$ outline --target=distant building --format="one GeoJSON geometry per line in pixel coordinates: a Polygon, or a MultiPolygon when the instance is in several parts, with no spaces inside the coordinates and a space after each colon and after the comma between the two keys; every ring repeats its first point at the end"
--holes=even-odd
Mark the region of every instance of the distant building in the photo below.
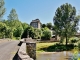
{"type": "Polygon", "coordinates": [[[33,21],[29,24],[33,27],[36,28],[41,29],[41,23],[39,19],[34,19],[36,20],[31,20],[33,21]]]}
{"type": "Polygon", "coordinates": [[[79,32],[74,35],[74,36],[79,37],[80,37],[80,32],[79,32]]]}
{"type": "Polygon", "coordinates": [[[61,39],[59,35],[56,35],[56,32],[54,30],[50,30],[51,32],[51,37],[50,41],[60,41],[60,39],[61,39]]]}

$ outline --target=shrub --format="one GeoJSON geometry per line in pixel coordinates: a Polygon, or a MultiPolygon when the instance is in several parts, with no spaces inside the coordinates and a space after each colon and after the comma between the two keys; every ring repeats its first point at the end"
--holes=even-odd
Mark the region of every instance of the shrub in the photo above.
{"type": "Polygon", "coordinates": [[[78,44],[78,48],[80,51],[80,41],[78,44]]]}
{"type": "Polygon", "coordinates": [[[79,38],[78,37],[74,37],[70,39],[70,41],[71,43],[75,43],[79,41],[79,38]]]}
{"type": "Polygon", "coordinates": [[[45,30],[44,32],[43,30],[43,35],[41,37],[42,40],[50,40],[51,36],[51,32],[49,30],[45,30]]]}
{"type": "Polygon", "coordinates": [[[73,40],[72,38],[71,43],[75,43],[79,40],[74,39],[73,40]]]}
{"type": "Polygon", "coordinates": [[[74,44],[68,44],[66,49],[66,45],[58,43],[56,44],[45,48],[41,48],[40,50],[49,51],[49,52],[56,51],[64,51],[74,49],[74,44]]]}

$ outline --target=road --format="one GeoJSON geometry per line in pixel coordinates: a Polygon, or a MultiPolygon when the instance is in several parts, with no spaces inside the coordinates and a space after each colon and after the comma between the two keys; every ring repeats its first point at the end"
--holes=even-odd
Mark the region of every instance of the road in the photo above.
{"type": "Polygon", "coordinates": [[[13,58],[18,50],[19,48],[18,43],[20,42],[18,41],[6,41],[8,42],[4,42],[0,43],[0,60],[13,60],[13,58]]]}

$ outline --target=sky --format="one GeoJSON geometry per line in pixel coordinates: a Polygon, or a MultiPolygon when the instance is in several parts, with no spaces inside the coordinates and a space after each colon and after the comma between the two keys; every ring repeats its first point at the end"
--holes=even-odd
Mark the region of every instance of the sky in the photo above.
{"type": "Polygon", "coordinates": [[[6,11],[4,17],[4,19],[7,19],[7,17],[10,13],[10,12],[13,7],[16,11],[18,15],[18,17],[21,22],[25,22],[29,24],[30,24],[31,21],[37,19],[38,18],[41,22],[42,23],[46,23],[44,24],[51,22],[53,25],[53,18],[55,14],[56,9],[62,5],[63,4],[68,3],[75,7],[76,7],[77,13],[78,15],[80,8],[80,0],[3,0],[5,1],[5,5],[6,11]]]}

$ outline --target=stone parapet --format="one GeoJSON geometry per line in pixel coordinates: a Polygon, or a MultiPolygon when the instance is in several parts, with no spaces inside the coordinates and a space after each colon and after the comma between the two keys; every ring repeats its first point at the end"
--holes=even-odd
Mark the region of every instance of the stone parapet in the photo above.
{"type": "Polygon", "coordinates": [[[33,58],[29,58],[31,57],[27,54],[26,49],[26,43],[22,43],[22,44],[18,52],[18,60],[35,60],[33,58]]]}

